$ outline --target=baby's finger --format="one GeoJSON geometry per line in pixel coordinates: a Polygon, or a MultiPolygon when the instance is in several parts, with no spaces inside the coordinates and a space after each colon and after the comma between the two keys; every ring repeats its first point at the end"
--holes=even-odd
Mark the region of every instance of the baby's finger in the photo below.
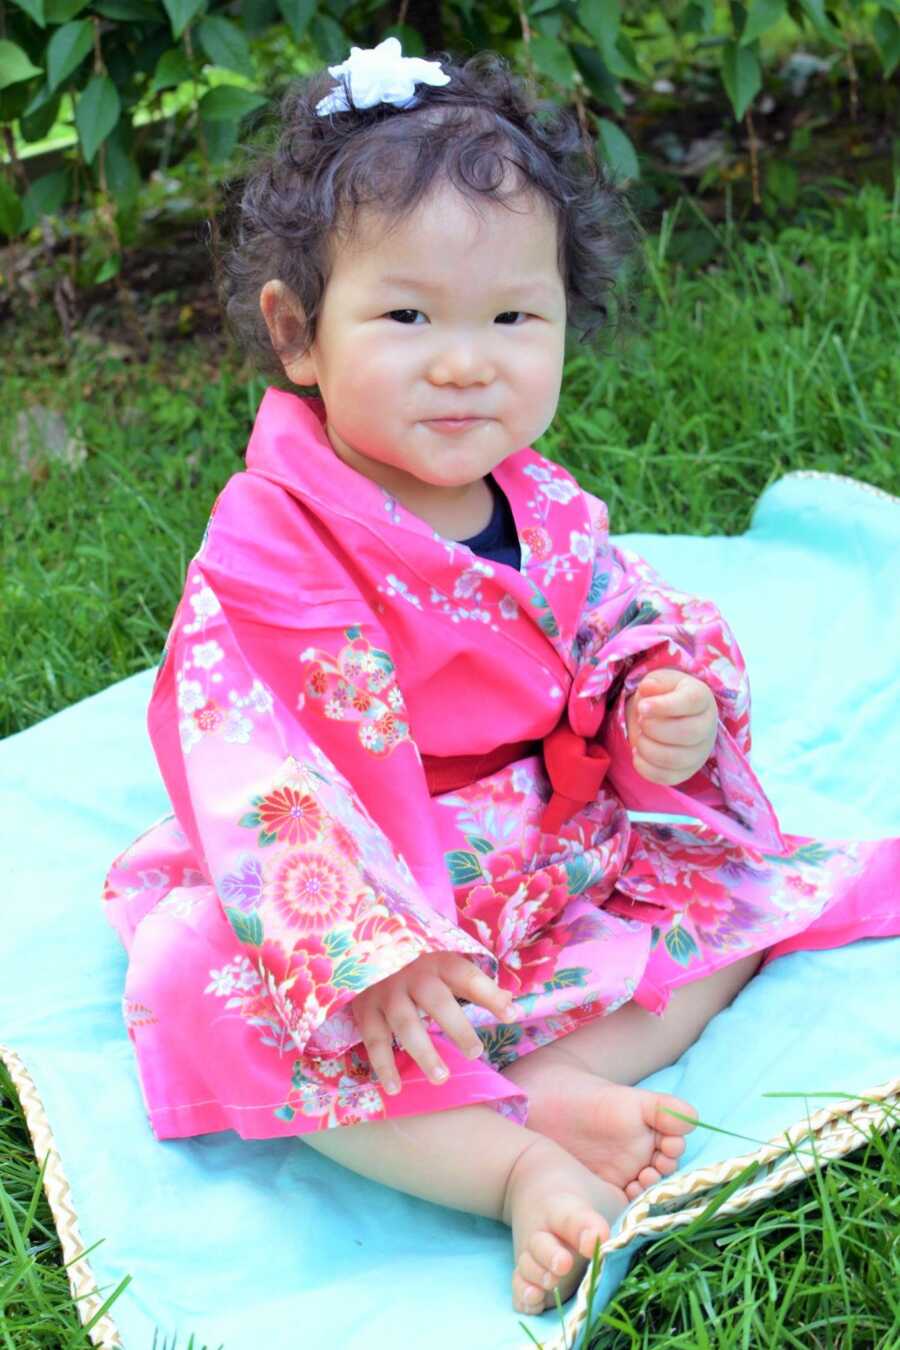
{"type": "Polygon", "coordinates": [[[692,747],[701,745],[707,740],[710,729],[708,719],[704,716],[693,715],[677,718],[645,717],[641,723],[641,732],[644,737],[663,745],[692,747]]]}
{"type": "Polygon", "coordinates": [[[637,710],[639,717],[643,720],[651,716],[668,718],[694,715],[703,713],[709,706],[712,698],[711,691],[699,681],[685,677],[674,690],[649,697],[645,695],[639,699],[637,710]]]}
{"type": "Polygon", "coordinates": [[[357,1022],[371,1066],[385,1090],[393,1096],[400,1091],[401,1086],[392,1048],[393,1036],[382,1013],[377,1009],[373,1008],[362,1017],[358,1015],[357,1022]]]}
{"type": "Polygon", "coordinates": [[[415,997],[420,1006],[427,1012],[464,1054],[473,1059],[481,1055],[483,1046],[471,1023],[442,979],[435,978],[424,987],[415,989],[415,997]]]}
{"type": "Polygon", "coordinates": [[[511,1020],[514,1016],[515,1004],[511,993],[502,989],[489,977],[485,975],[471,961],[451,953],[441,968],[441,976],[455,996],[477,1004],[489,1010],[501,1021],[511,1020]]]}
{"type": "Polygon", "coordinates": [[[662,785],[674,786],[683,781],[686,775],[674,770],[664,769],[651,764],[636,751],[633,755],[633,764],[635,769],[645,780],[662,785]]]}
{"type": "Polygon", "coordinates": [[[659,769],[683,772],[696,763],[697,752],[687,747],[665,745],[650,739],[642,735],[637,742],[636,751],[644,760],[659,769]]]}
{"type": "Polygon", "coordinates": [[[407,997],[402,1002],[386,1009],[387,1022],[401,1046],[419,1066],[428,1078],[437,1085],[447,1080],[449,1073],[421,1019],[414,1003],[407,997]]]}

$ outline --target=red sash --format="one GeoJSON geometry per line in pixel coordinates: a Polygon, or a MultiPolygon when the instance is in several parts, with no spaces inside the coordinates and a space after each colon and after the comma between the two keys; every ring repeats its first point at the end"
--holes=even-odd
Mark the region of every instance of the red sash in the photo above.
{"type": "Polygon", "coordinates": [[[567,715],[563,714],[559,724],[543,741],[525,741],[502,746],[482,755],[448,757],[422,756],[430,796],[435,796],[469,785],[517,760],[543,751],[544,763],[553,791],[542,817],[541,825],[544,832],[555,833],[576,813],[595,799],[609,767],[609,756],[603,747],[575,734],[569,726],[567,715]]]}

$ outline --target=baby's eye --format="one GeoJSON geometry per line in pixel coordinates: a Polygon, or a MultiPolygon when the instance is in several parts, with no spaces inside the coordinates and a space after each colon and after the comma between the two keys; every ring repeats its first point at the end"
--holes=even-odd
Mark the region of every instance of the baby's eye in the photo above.
{"type": "Polygon", "coordinates": [[[518,315],[525,320],[528,316],[524,311],[507,311],[498,315],[495,321],[505,323],[511,326],[515,326],[515,320],[518,315]]]}
{"type": "Polygon", "coordinates": [[[423,313],[415,309],[406,308],[408,309],[400,309],[388,312],[387,317],[395,319],[400,323],[409,325],[415,323],[415,315],[423,313]],[[412,319],[405,316],[413,316],[412,319]]]}

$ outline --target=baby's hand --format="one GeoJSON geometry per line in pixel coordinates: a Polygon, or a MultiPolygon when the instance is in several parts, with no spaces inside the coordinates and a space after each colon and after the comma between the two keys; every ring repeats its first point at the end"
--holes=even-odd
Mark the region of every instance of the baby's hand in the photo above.
{"type": "Polygon", "coordinates": [[[717,710],[714,696],[708,687],[698,679],[674,669],[664,668],[655,671],[643,678],[628,702],[626,710],[626,726],[635,769],[645,780],[672,786],[687,780],[706,762],[715,744],[717,725],[717,710]]]}
{"type": "Polygon", "coordinates": [[[434,1083],[442,1083],[449,1074],[419,1016],[419,1008],[432,1017],[463,1053],[474,1059],[482,1054],[482,1042],[456,1001],[456,996],[486,1008],[504,1022],[513,1018],[513,995],[502,990],[470,961],[454,952],[424,953],[401,970],[364,990],[353,999],[352,1009],[373,1069],[387,1092],[394,1094],[401,1090],[392,1048],[393,1036],[434,1083]]]}

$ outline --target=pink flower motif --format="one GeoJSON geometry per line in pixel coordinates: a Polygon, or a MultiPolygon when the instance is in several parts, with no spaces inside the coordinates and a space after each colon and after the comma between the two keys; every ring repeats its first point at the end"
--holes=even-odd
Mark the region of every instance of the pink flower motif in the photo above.
{"type": "Polygon", "coordinates": [[[538,560],[543,560],[550,556],[553,550],[552,538],[547,530],[540,526],[525,527],[522,533],[522,538],[527,545],[533,557],[538,560]]]}
{"type": "Polygon", "coordinates": [[[220,725],[223,719],[223,712],[214,701],[208,700],[204,706],[192,714],[194,722],[201,732],[213,732],[220,725]]]}
{"type": "Polygon", "coordinates": [[[267,863],[264,870],[263,905],[274,909],[292,931],[299,933],[323,932],[345,915],[351,903],[353,875],[339,860],[323,852],[298,850],[278,857],[267,863]]]}

